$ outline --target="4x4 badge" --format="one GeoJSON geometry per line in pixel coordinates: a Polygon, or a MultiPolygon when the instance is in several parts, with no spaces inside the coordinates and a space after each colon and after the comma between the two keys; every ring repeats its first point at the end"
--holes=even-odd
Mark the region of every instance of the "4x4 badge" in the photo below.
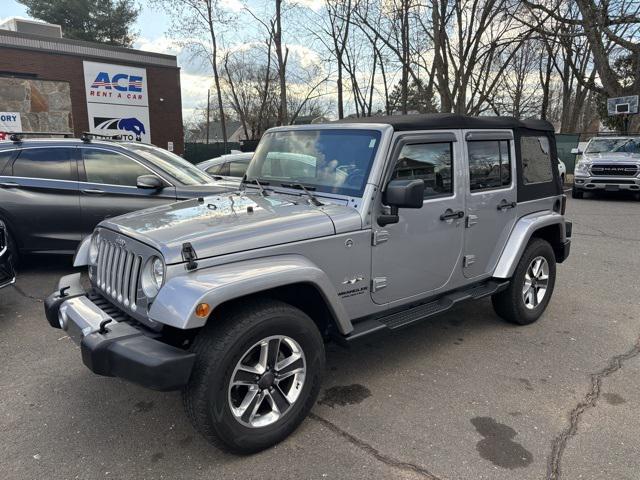
{"type": "Polygon", "coordinates": [[[357,277],[346,279],[341,283],[344,285],[352,285],[365,279],[361,276],[357,276],[357,277]]]}

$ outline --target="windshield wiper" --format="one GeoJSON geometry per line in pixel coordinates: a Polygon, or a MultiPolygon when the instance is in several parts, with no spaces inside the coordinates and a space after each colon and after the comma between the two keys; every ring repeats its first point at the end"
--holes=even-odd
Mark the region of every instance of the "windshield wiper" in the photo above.
{"type": "Polygon", "coordinates": [[[247,179],[247,174],[245,173],[241,179],[239,187],[241,192],[245,191],[246,184],[253,184],[257,185],[259,189],[262,196],[265,197],[270,194],[264,189],[263,185],[269,185],[269,182],[264,181],[260,182],[256,177],[250,180],[247,179]]]}
{"type": "Polygon", "coordinates": [[[281,183],[281,187],[290,188],[302,190],[306,193],[312,203],[316,206],[322,206],[325,205],[321,202],[312,194],[310,190],[315,190],[315,187],[306,187],[300,183],[281,183]]]}
{"type": "Polygon", "coordinates": [[[267,182],[263,181],[262,183],[256,178],[253,179],[245,182],[248,183],[256,184],[258,187],[262,196],[265,197],[269,195],[269,193],[264,189],[263,185],[269,185],[269,182],[267,182]]]}

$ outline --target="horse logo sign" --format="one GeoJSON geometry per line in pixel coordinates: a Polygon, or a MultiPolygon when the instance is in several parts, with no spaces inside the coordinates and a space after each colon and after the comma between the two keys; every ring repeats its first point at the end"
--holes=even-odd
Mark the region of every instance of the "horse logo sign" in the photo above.
{"type": "Polygon", "coordinates": [[[93,124],[95,130],[118,130],[124,139],[133,140],[134,135],[136,141],[142,141],[142,135],[146,133],[145,124],[136,118],[115,118],[93,117],[93,124]]]}

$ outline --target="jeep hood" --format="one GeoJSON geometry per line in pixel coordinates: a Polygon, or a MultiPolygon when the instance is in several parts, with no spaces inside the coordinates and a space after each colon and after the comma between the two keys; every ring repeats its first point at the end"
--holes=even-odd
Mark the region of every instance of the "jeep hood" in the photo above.
{"type": "Polygon", "coordinates": [[[340,226],[351,225],[355,228],[361,228],[360,216],[355,209],[340,205],[312,206],[301,200],[291,200],[282,195],[263,196],[232,193],[194,199],[130,213],[103,221],[99,226],[119,232],[160,250],[168,264],[182,262],[182,245],[187,242],[191,243],[199,258],[216,256],[336,234],[333,217],[338,218],[340,226]]]}

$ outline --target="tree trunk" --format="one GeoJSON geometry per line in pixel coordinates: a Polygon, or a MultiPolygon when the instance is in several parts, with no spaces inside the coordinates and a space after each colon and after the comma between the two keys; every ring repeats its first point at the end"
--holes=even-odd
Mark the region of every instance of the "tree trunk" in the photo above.
{"type": "Polygon", "coordinates": [[[275,17],[276,26],[274,34],[274,43],[276,48],[276,52],[278,64],[278,68],[280,95],[280,102],[278,114],[278,125],[286,125],[288,116],[287,111],[286,71],[286,61],[287,53],[283,52],[282,43],[281,7],[283,0],[275,0],[276,6],[276,19],[275,17]]]}

